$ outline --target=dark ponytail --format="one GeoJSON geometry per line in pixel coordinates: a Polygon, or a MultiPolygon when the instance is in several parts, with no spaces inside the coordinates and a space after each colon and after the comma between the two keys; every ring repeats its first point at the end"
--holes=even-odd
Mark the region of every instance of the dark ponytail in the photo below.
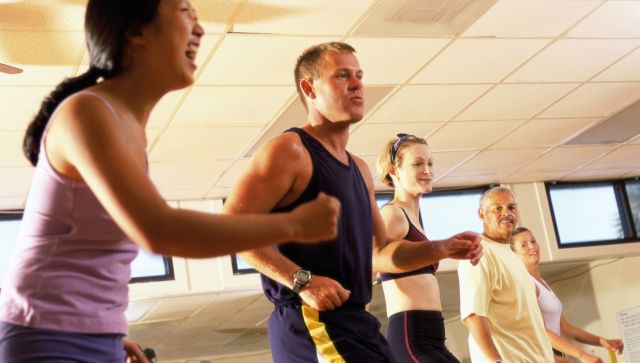
{"type": "Polygon", "coordinates": [[[121,73],[129,56],[127,52],[127,38],[128,34],[134,33],[144,25],[150,23],[155,17],[160,0],[89,0],[85,16],[85,34],[91,67],[87,72],[79,76],[65,79],[42,103],[39,112],[28,127],[23,142],[23,152],[32,165],[36,165],[38,158],[40,144],[46,124],[54,111],[64,99],[81,90],[96,84],[99,78],[109,79],[121,73]]]}
{"type": "Polygon", "coordinates": [[[96,84],[102,72],[96,68],[92,67],[89,70],[80,76],[67,78],[56,87],[43,101],[37,114],[28,127],[23,140],[23,152],[32,165],[36,165],[38,159],[40,148],[40,143],[46,126],[53,112],[64,99],[81,90],[96,84]]]}

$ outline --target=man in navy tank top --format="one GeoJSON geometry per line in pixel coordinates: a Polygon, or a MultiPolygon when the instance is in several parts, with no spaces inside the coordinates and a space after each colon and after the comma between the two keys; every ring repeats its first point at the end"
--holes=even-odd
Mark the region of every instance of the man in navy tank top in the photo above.
{"type": "Polygon", "coordinates": [[[257,151],[250,166],[231,192],[225,204],[225,213],[285,212],[323,193],[335,196],[341,203],[338,238],[314,245],[291,243],[245,252],[240,256],[260,272],[265,295],[275,306],[269,319],[268,328],[274,362],[394,362],[387,343],[379,331],[380,323],[364,309],[372,294],[372,271],[402,272],[426,266],[444,257],[470,258],[474,263],[480,258],[481,248],[478,234],[469,233],[435,244],[387,240],[386,231],[375,202],[373,179],[366,163],[346,150],[350,125],[361,120],[364,114],[363,72],[351,46],[344,43],[333,42],[312,46],[298,58],[294,74],[298,93],[307,111],[307,123],[301,128],[292,128],[270,140],[257,151]]]}

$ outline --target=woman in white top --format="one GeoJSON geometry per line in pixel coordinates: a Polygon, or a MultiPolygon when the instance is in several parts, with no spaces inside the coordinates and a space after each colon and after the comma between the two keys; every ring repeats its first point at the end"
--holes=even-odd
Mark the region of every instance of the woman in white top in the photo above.
{"type": "Polygon", "coordinates": [[[570,362],[563,354],[578,358],[581,362],[602,363],[601,359],[584,351],[572,344],[571,340],[595,346],[601,346],[611,351],[622,353],[624,345],[620,339],[607,339],[597,336],[571,324],[562,313],[562,304],[546,282],[542,279],[539,268],[540,256],[540,248],[532,232],[526,228],[520,227],[514,230],[511,241],[511,247],[525,265],[528,271],[536,283],[539,306],[553,347],[557,362],[570,362]]]}

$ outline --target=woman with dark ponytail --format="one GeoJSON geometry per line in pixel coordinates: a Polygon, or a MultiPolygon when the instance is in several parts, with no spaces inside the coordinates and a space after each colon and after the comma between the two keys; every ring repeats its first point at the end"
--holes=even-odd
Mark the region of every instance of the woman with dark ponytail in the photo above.
{"type": "Polygon", "coordinates": [[[85,74],[64,81],[44,100],[37,115],[27,130],[23,146],[25,154],[36,168],[23,215],[18,251],[0,295],[0,362],[103,362],[146,361],[138,348],[123,339],[128,329],[124,313],[128,303],[127,293],[131,262],[141,247],[158,254],[188,257],[212,257],[286,241],[312,242],[335,238],[339,204],[334,198],[322,195],[290,212],[266,215],[216,215],[172,208],[163,200],[148,176],[145,127],[152,109],[165,93],[192,85],[196,68],[195,58],[203,31],[188,0],[89,0],[86,12],[85,29],[91,67],[85,74]]]}
{"type": "Polygon", "coordinates": [[[23,141],[23,152],[32,165],[36,166],[38,159],[40,148],[40,142],[45,128],[52,114],[58,105],[66,98],[72,94],[91,86],[96,85],[101,73],[98,69],[92,66],[87,72],[76,77],[66,79],[56,87],[54,91],[44,99],[38,112],[35,118],[29,125],[23,141]]]}

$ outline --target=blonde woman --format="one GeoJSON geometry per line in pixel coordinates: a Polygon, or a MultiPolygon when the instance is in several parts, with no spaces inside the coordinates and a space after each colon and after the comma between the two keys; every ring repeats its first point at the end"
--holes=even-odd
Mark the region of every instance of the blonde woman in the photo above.
{"type": "MultiPolygon", "coordinates": [[[[435,276],[440,259],[448,257],[459,258],[455,253],[443,251],[456,242],[458,235],[446,240],[438,241],[428,241],[420,219],[420,199],[422,195],[432,191],[433,159],[425,139],[413,135],[399,134],[397,138],[390,140],[379,156],[377,166],[379,179],[389,186],[394,187],[394,198],[380,210],[390,239],[401,239],[417,243],[430,243],[442,246],[441,258],[434,258],[429,264],[415,270],[398,273],[388,273],[380,271],[389,321],[387,335],[394,357],[399,362],[459,362],[445,347],[445,331],[438,282],[435,276]]],[[[475,264],[480,257],[476,258],[471,262],[475,264]]],[[[481,248],[479,243],[476,248],[481,248]]]]}

